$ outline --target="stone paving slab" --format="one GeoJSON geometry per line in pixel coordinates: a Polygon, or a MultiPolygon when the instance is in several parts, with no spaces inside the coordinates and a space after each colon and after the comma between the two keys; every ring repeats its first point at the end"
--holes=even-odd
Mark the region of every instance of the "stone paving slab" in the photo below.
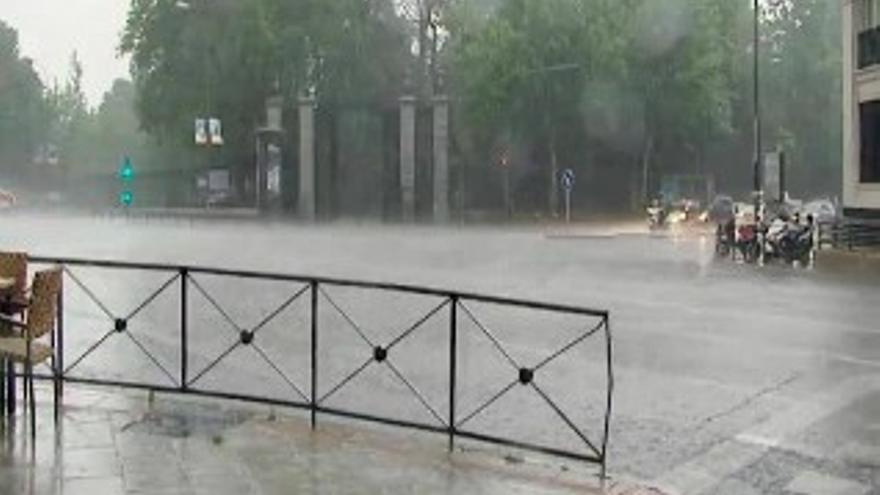
{"type": "Polygon", "coordinates": [[[445,437],[381,427],[370,427],[328,418],[313,432],[306,417],[283,415],[284,411],[244,404],[164,395],[150,398],[147,393],[66,386],[62,423],[55,427],[48,388],[38,387],[38,430],[36,443],[32,443],[21,413],[4,424],[5,445],[0,451],[0,495],[11,494],[96,494],[219,495],[312,493],[319,494],[429,493],[657,495],[661,492],[615,479],[599,484],[596,467],[544,458],[531,458],[464,443],[451,454],[447,453],[445,437]]]}
{"type": "Polygon", "coordinates": [[[876,468],[880,468],[880,446],[874,445],[867,445],[856,442],[849,442],[836,451],[835,457],[854,464],[876,468]]]}
{"type": "Polygon", "coordinates": [[[793,480],[786,488],[789,492],[805,495],[863,495],[868,494],[869,488],[863,485],[847,480],[841,479],[815,472],[809,471],[803,473],[793,480]]]}

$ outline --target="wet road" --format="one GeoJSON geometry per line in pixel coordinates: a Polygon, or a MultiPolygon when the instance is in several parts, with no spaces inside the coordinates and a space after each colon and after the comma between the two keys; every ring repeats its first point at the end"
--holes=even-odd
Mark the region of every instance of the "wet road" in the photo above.
{"type": "MultiPolygon", "coordinates": [[[[23,248],[34,254],[178,263],[406,283],[610,309],[615,340],[616,392],[609,467],[612,475],[649,481],[679,493],[814,493],[800,487],[840,488],[840,493],[880,493],[880,280],[868,276],[844,278],[822,270],[796,270],[775,266],[762,269],[714,259],[710,240],[695,236],[651,237],[647,235],[548,237],[543,230],[445,229],[354,226],[305,227],[283,224],[272,225],[18,216],[3,219],[0,240],[4,249],[23,248]]],[[[230,289],[225,281],[202,279],[206,290],[233,304],[242,290],[253,298],[233,317],[253,320],[289,294],[289,286],[270,298],[257,297],[268,290],[259,287],[230,289]],[[250,306],[266,306],[248,314],[250,306]]],[[[82,280],[102,296],[121,304],[137,301],[98,273],[81,272],[82,280]]],[[[369,321],[371,304],[334,292],[343,305],[369,321]]],[[[175,360],[169,335],[147,335],[159,355],[164,341],[169,369],[175,360]]],[[[161,327],[167,317],[169,327],[177,314],[157,309],[144,317],[161,327]]],[[[216,380],[232,379],[236,368],[249,366],[247,355],[231,362],[229,375],[218,372],[216,380]]],[[[495,375],[476,355],[470,361],[473,374],[495,375]]],[[[157,287],[165,278],[130,275],[145,287],[157,287]]],[[[203,363],[223,349],[225,341],[204,352],[203,363]]],[[[419,312],[399,316],[396,329],[419,312]]],[[[418,359],[400,364],[411,371],[418,367],[418,359]]],[[[538,413],[526,415],[531,422],[545,421],[538,413]]],[[[517,352],[524,352],[513,335],[510,343],[517,352]]],[[[202,340],[209,348],[216,339],[207,335],[202,340]]],[[[290,368],[294,383],[304,378],[290,368]]],[[[430,301],[420,301],[419,308],[430,309],[430,301]]],[[[95,307],[81,317],[94,318],[95,307]]],[[[414,305],[398,300],[400,309],[414,305]]],[[[495,420],[505,425],[517,418],[495,420]]],[[[357,353],[340,358],[350,362],[357,353]]],[[[588,370],[587,381],[597,378],[588,370]]]]}

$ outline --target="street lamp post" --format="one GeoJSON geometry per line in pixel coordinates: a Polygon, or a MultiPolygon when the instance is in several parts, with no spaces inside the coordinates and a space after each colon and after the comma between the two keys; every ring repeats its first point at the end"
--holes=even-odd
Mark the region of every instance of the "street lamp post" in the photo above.
{"type": "Polygon", "coordinates": [[[756,216],[760,214],[760,209],[763,202],[761,159],[762,141],[762,127],[760,105],[760,92],[759,75],[760,65],[759,61],[760,27],[760,0],[753,0],[754,27],[753,38],[753,85],[754,136],[753,189],[755,197],[756,216]]]}
{"type": "Polygon", "coordinates": [[[511,177],[511,164],[508,156],[505,152],[502,156],[500,163],[503,170],[504,190],[504,198],[506,214],[508,220],[512,219],[512,215],[513,211],[512,202],[511,177]]]}

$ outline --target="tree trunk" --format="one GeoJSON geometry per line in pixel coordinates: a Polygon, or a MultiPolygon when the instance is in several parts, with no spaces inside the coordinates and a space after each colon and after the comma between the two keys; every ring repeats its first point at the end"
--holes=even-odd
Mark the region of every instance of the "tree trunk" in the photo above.
{"type": "Polygon", "coordinates": [[[419,97],[426,99],[430,96],[428,86],[429,82],[428,73],[428,32],[431,7],[427,0],[423,0],[418,3],[418,12],[419,16],[418,23],[418,73],[416,81],[418,94],[419,97]]]}
{"type": "Polygon", "coordinates": [[[654,144],[654,138],[652,134],[648,133],[646,137],[642,158],[642,189],[641,193],[643,205],[649,202],[649,191],[648,193],[650,173],[650,164],[653,152],[654,144]]]}
{"type": "Polygon", "coordinates": [[[550,216],[554,218],[559,214],[559,178],[558,161],[555,138],[555,134],[551,129],[550,133],[549,148],[551,166],[550,175],[550,185],[549,204],[550,216]]]}

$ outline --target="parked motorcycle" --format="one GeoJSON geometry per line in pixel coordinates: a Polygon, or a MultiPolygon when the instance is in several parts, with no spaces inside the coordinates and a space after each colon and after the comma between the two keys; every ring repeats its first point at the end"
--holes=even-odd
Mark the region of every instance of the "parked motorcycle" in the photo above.
{"type": "Polygon", "coordinates": [[[761,250],[758,233],[757,225],[753,223],[749,223],[738,226],[736,232],[736,246],[738,251],[742,257],[742,259],[748,263],[754,263],[758,261],[761,250]]]}
{"type": "Polygon", "coordinates": [[[665,207],[656,202],[654,202],[646,209],[648,217],[648,223],[650,230],[654,231],[655,230],[664,229],[668,227],[668,213],[665,207]]]}
{"type": "Polygon", "coordinates": [[[724,257],[730,256],[736,246],[736,227],[734,218],[730,218],[729,220],[723,223],[719,223],[716,228],[715,247],[716,254],[719,256],[724,257]]]}
{"type": "Polygon", "coordinates": [[[814,250],[814,235],[812,223],[804,225],[799,222],[781,219],[775,219],[769,227],[766,238],[765,258],[774,259],[780,259],[789,264],[799,262],[805,266],[809,264],[814,250]]]}

